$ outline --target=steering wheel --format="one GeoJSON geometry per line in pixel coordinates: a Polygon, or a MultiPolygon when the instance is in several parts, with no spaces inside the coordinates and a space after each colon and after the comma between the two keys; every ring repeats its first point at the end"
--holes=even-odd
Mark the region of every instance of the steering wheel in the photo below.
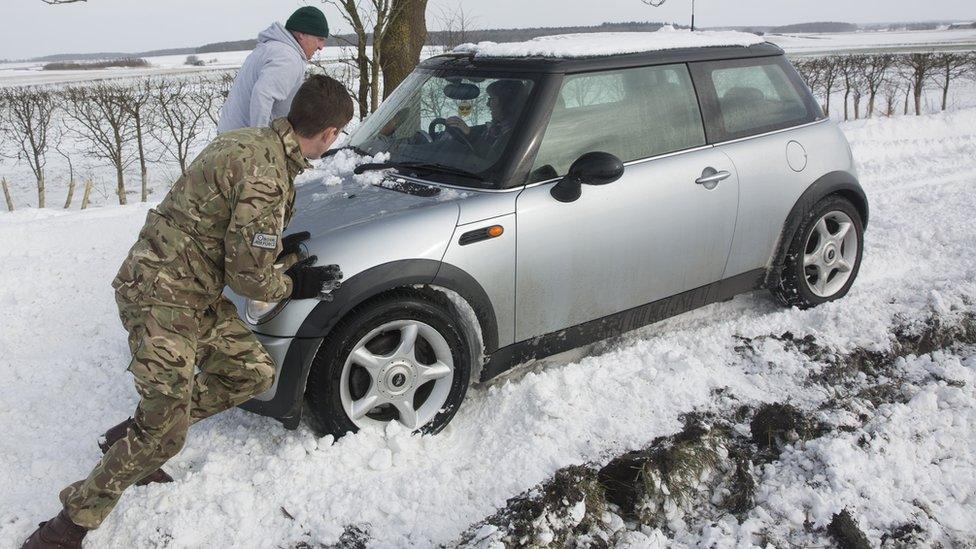
{"type": "Polygon", "coordinates": [[[477,155],[475,148],[468,135],[458,128],[452,125],[448,124],[445,118],[438,117],[431,121],[428,128],[428,133],[434,142],[441,137],[445,131],[455,140],[463,144],[468,151],[477,155]],[[444,126],[445,130],[440,132],[436,131],[436,126],[444,126]]]}

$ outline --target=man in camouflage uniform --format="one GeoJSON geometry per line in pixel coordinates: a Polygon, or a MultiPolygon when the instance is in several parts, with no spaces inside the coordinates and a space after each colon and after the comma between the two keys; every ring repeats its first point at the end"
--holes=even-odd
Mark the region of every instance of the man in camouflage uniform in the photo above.
{"type": "Polygon", "coordinates": [[[134,416],[109,430],[100,445],[105,455],[86,479],[71,484],[59,494],[64,509],[27,539],[23,547],[79,547],[87,530],[99,527],[127,487],[135,483],[166,482],[173,480],[159,468],[182,449],[189,425],[243,402],[272,386],[275,369],[271,358],[238,316],[235,307],[221,294],[225,285],[246,298],[271,302],[315,297],[342,278],[337,266],[314,267],[315,257],[296,262],[300,240],[309,234],[281,238],[291,216],[295,196],[294,177],[310,166],[306,158],[320,158],[354,114],[351,99],[341,84],[325,76],[313,76],[300,87],[287,118],[275,119],[270,128],[237,130],[220,135],[197,157],[159,205],[147,214],[147,221],[113,283],[120,314],[133,357],[128,367],[141,398],[134,416]]]}

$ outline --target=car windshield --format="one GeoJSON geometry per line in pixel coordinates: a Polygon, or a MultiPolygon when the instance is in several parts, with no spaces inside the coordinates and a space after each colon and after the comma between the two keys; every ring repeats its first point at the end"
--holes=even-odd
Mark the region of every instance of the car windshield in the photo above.
{"type": "Polygon", "coordinates": [[[508,144],[532,89],[532,80],[424,71],[414,71],[351,136],[349,146],[369,155],[389,153],[389,164],[409,165],[415,171],[421,171],[427,176],[465,186],[484,187],[490,185],[494,170],[508,144]]]}

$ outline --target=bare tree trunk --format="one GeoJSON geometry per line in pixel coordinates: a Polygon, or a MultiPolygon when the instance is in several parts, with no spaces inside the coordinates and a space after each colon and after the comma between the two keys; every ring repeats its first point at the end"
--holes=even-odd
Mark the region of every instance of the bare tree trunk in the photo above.
{"type": "Polygon", "coordinates": [[[137,116],[135,119],[136,137],[140,165],[141,185],[141,201],[146,203],[148,194],[147,171],[144,147],[143,141],[142,122],[141,117],[137,116]]]}
{"type": "Polygon", "coordinates": [[[369,61],[366,52],[365,38],[363,38],[357,46],[357,65],[359,76],[359,84],[357,101],[359,106],[360,119],[364,119],[369,113],[370,72],[369,61]]]}
{"type": "Polygon", "coordinates": [[[951,68],[947,67],[945,71],[944,79],[945,78],[942,89],[942,94],[941,111],[945,111],[947,108],[947,100],[950,82],[952,77],[951,68]]]}
{"type": "Polygon", "coordinates": [[[875,108],[876,92],[872,92],[869,94],[867,118],[873,117],[874,112],[875,108]]]}
{"type": "Polygon", "coordinates": [[[427,39],[426,16],[427,0],[393,0],[391,11],[393,15],[388,25],[381,44],[381,65],[383,77],[383,98],[388,97],[393,91],[410,73],[419,62],[421,50],[427,39]]]}
{"type": "Polygon", "coordinates": [[[913,89],[914,93],[914,107],[916,116],[921,116],[921,101],[923,88],[921,84],[916,84],[913,89]]]}
{"type": "Polygon", "coordinates": [[[80,208],[83,210],[87,208],[89,204],[90,196],[93,184],[92,180],[86,180],[84,189],[80,208]]]}
{"type": "Polygon", "coordinates": [[[844,110],[843,108],[844,116],[845,121],[849,120],[849,98],[851,90],[849,85],[845,87],[844,100],[844,110]]]}
{"type": "Polygon", "coordinates": [[[143,161],[143,165],[141,168],[141,201],[146,203],[148,195],[148,182],[147,171],[143,161]]]}
{"type": "Polygon", "coordinates": [[[382,60],[382,54],[379,43],[377,43],[375,39],[372,47],[373,55],[372,63],[370,65],[370,113],[375,112],[379,104],[380,68],[382,60]]]}
{"type": "Polygon", "coordinates": [[[0,183],[2,183],[2,187],[6,203],[7,208],[9,212],[14,212],[14,207],[12,199],[10,195],[7,179],[3,178],[4,179],[0,179],[0,183]]]}
{"type": "Polygon", "coordinates": [[[45,177],[42,171],[40,171],[37,180],[38,202],[38,208],[45,208],[45,177]]]}
{"type": "Polygon", "coordinates": [[[909,115],[909,99],[911,96],[911,90],[912,88],[910,84],[906,88],[905,98],[904,105],[904,115],[909,115]]]}
{"type": "Polygon", "coordinates": [[[125,188],[123,171],[120,167],[116,167],[117,175],[117,192],[119,200],[119,205],[126,205],[127,201],[125,188]]]}
{"type": "Polygon", "coordinates": [[[69,209],[71,205],[75,188],[75,181],[72,179],[69,183],[69,189],[68,187],[67,197],[65,202],[64,209],[69,209]]]}

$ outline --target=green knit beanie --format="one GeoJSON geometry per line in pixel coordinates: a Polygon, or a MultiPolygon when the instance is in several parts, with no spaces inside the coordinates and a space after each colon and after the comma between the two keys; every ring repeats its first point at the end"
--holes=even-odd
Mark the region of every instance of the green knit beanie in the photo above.
{"type": "Polygon", "coordinates": [[[317,8],[310,6],[305,6],[296,10],[287,20],[285,27],[288,31],[300,32],[320,37],[327,38],[329,34],[328,23],[322,11],[317,8]]]}

